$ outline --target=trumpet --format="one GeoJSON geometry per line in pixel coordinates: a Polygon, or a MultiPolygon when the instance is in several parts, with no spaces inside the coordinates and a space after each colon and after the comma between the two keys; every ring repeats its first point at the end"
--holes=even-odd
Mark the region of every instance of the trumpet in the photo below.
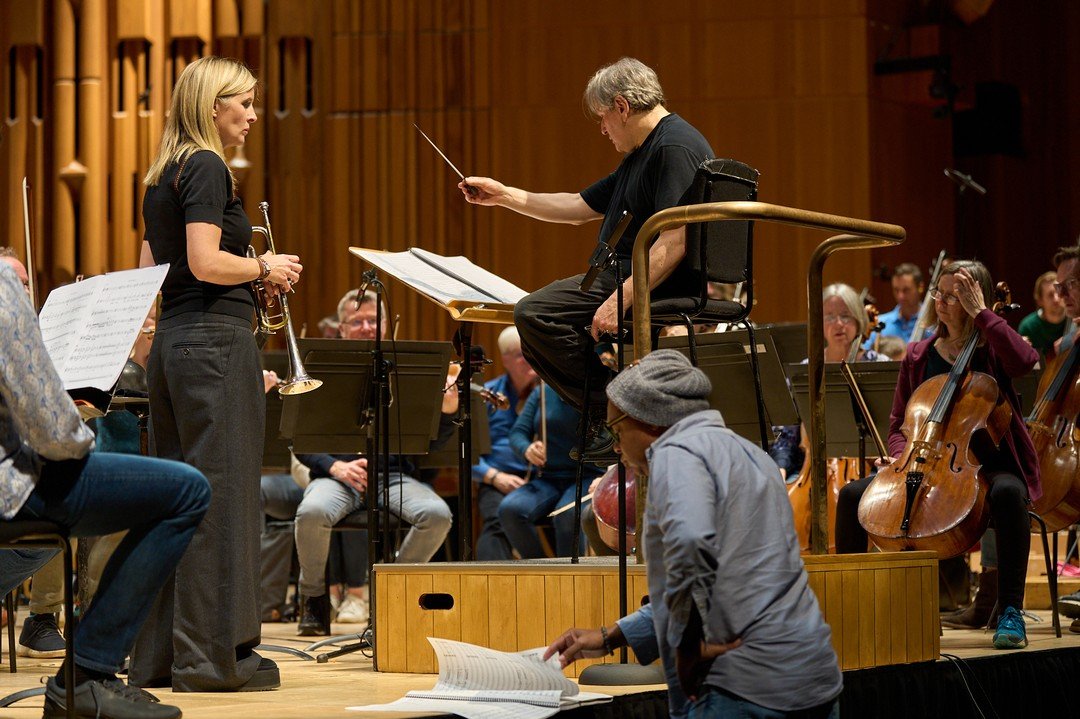
{"type": "MultiPolygon", "coordinates": [[[[315,379],[308,375],[301,361],[289,310],[287,294],[283,292],[274,295],[263,280],[256,280],[252,283],[255,294],[256,326],[254,331],[260,346],[279,329],[285,328],[289,365],[288,377],[278,386],[278,392],[282,395],[292,395],[305,393],[317,389],[323,384],[321,380],[315,379]]],[[[269,205],[265,201],[258,204],[264,219],[264,226],[253,226],[252,231],[265,237],[268,252],[277,254],[273,239],[268,211],[269,205]]],[[[254,258],[258,256],[253,246],[249,245],[247,255],[254,258]]]]}

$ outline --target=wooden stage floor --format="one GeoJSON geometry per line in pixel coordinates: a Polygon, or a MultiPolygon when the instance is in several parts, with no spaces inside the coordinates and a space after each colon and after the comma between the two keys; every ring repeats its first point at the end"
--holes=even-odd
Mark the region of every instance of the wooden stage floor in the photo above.
{"type": "MultiPolygon", "coordinates": [[[[165,689],[156,691],[163,701],[179,705],[188,719],[288,719],[301,716],[305,719],[418,716],[403,714],[366,714],[346,711],[345,706],[391,702],[409,690],[431,688],[436,678],[432,675],[374,673],[370,660],[357,653],[321,665],[280,653],[267,654],[278,662],[284,685],[277,691],[239,694],[173,694],[165,689]]],[[[19,658],[17,674],[7,672],[6,629],[3,636],[4,661],[0,668],[0,691],[3,695],[40,685],[42,678],[55,673],[61,661],[19,658]]],[[[968,659],[1001,653],[992,649],[989,632],[946,630],[941,640],[942,651],[968,659]]],[[[1070,621],[1063,617],[1063,638],[1054,638],[1047,611],[1035,612],[1044,622],[1028,621],[1029,647],[1025,652],[1068,647],[1080,647],[1080,635],[1067,632],[1070,621]]],[[[264,642],[303,648],[309,641],[295,636],[295,624],[264,624],[264,642]]],[[[0,711],[0,716],[16,719],[38,719],[41,715],[41,698],[32,698],[0,711]]],[[[601,688],[596,690],[614,694],[660,690],[662,685],[631,688],[601,688]]],[[[334,625],[335,634],[355,631],[356,625],[334,625]]]]}

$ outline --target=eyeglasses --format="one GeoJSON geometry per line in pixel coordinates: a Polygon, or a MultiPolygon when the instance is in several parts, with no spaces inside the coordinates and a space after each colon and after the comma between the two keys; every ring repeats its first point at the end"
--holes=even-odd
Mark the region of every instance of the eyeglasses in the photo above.
{"type": "Polygon", "coordinates": [[[857,324],[856,318],[850,315],[825,314],[824,317],[824,324],[829,325],[840,321],[842,324],[852,326],[857,324]]]}
{"type": "Polygon", "coordinates": [[[1074,278],[1069,278],[1063,283],[1052,283],[1055,290],[1059,295],[1063,296],[1069,293],[1079,285],[1080,285],[1080,279],[1074,278]]]}
{"type": "Polygon", "coordinates": [[[351,328],[376,327],[376,319],[357,318],[341,324],[343,324],[351,328]]]}
{"type": "Polygon", "coordinates": [[[949,306],[957,304],[960,300],[958,296],[954,294],[946,294],[937,289],[931,291],[930,295],[933,300],[942,302],[949,306]]]}
{"type": "Polygon", "coordinates": [[[620,442],[619,434],[614,426],[625,420],[630,416],[625,412],[624,412],[612,420],[605,423],[609,432],[616,443],[620,442]]]}

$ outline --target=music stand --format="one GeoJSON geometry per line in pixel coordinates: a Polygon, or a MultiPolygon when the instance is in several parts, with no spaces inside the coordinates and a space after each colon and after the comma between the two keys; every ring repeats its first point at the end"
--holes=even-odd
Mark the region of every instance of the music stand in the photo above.
{"type": "MultiPolygon", "coordinates": [[[[721,412],[726,426],[739,435],[755,443],[760,441],[757,399],[749,350],[749,337],[745,329],[720,333],[703,333],[695,336],[699,368],[709,377],[712,387],[709,399],[710,407],[721,412]]],[[[799,422],[799,415],[786,380],[771,332],[768,328],[755,328],[755,335],[763,401],[766,412],[766,423],[772,426],[795,424],[799,422]]],[[[689,355],[689,342],[686,336],[660,338],[659,348],[672,348],[689,355]]]]}
{"type": "MultiPolygon", "coordinates": [[[[824,368],[826,453],[828,457],[857,456],[865,458],[865,438],[860,432],[851,399],[849,386],[841,373],[839,364],[826,364],[824,368]]],[[[878,432],[887,443],[892,405],[898,378],[900,362],[860,362],[848,365],[859,386],[878,432]]],[[[808,364],[792,364],[788,366],[793,393],[802,416],[809,417],[811,413],[809,395],[808,364]]]]}
{"type": "Polygon", "coordinates": [[[768,330],[771,335],[782,366],[800,363],[806,359],[807,345],[807,322],[793,322],[791,323],[779,323],[763,325],[760,329],[768,330]]]}
{"type": "MultiPolygon", "coordinates": [[[[478,462],[481,455],[489,453],[491,449],[488,412],[484,400],[478,395],[472,392],[471,423],[473,437],[471,462],[472,466],[478,462]]],[[[457,443],[451,442],[438,451],[430,452],[418,459],[416,463],[419,468],[458,468],[460,456],[460,448],[457,443]]]]}
{"type": "MultiPolygon", "coordinates": [[[[281,433],[280,428],[284,397],[273,388],[265,394],[266,409],[264,431],[264,447],[262,465],[264,470],[288,472],[290,465],[290,443],[281,433]]],[[[282,379],[288,374],[289,364],[287,352],[283,350],[264,350],[261,355],[263,369],[275,372],[282,379]]]]}
{"type": "MultiPolygon", "coordinates": [[[[394,341],[381,361],[392,363],[386,378],[389,386],[375,388],[380,354],[376,340],[318,339],[298,340],[301,360],[310,376],[323,381],[321,391],[285,396],[282,409],[281,432],[293,440],[293,451],[335,454],[363,453],[369,460],[369,480],[365,501],[368,510],[370,642],[374,647],[373,623],[376,613],[375,562],[389,562],[389,525],[384,528],[387,537],[380,537],[377,488],[381,481],[385,509],[388,505],[389,454],[425,455],[438,433],[441,399],[451,352],[450,344],[445,342],[394,341]],[[381,416],[372,411],[372,398],[388,389],[389,405],[375,408],[381,416]]],[[[362,648],[363,642],[337,651],[335,655],[362,648]]]]}

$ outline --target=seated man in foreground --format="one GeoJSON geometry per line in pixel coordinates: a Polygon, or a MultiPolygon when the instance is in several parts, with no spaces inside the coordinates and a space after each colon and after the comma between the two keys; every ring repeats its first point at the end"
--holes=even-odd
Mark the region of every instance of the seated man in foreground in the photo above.
{"type": "MultiPolygon", "coordinates": [[[[80,620],[74,639],[75,708],[77,715],[113,719],[170,719],[181,716],[179,708],[158,703],[147,693],[129,687],[116,677],[155,598],[182,556],[210,503],[210,487],[202,473],[188,465],[168,460],[91,451],[95,436],[82,422],[44,347],[35,313],[12,268],[0,262],[0,331],[8,340],[0,344],[0,514],[4,520],[48,520],[67,528],[72,536],[97,536],[128,530],[104,570],[94,601],[80,620]]],[[[0,552],[0,593],[5,594],[53,557],[53,551],[9,550],[0,552]]],[[[64,665],[46,684],[44,718],[65,717],[64,665]]]]}
{"type": "Polygon", "coordinates": [[[669,704],[672,717],[755,716],[787,716],[836,718],[842,681],[828,626],[809,587],[794,530],[791,507],[774,463],[759,447],[727,430],[718,411],[709,409],[710,381],[677,350],[658,350],[618,375],[607,387],[607,424],[623,464],[649,479],[644,535],[650,603],[609,627],[568,630],[547,649],[546,658],[559,652],[563,667],[581,657],[601,656],[628,644],[643,664],[661,657],[669,689],[669,704]]]}

